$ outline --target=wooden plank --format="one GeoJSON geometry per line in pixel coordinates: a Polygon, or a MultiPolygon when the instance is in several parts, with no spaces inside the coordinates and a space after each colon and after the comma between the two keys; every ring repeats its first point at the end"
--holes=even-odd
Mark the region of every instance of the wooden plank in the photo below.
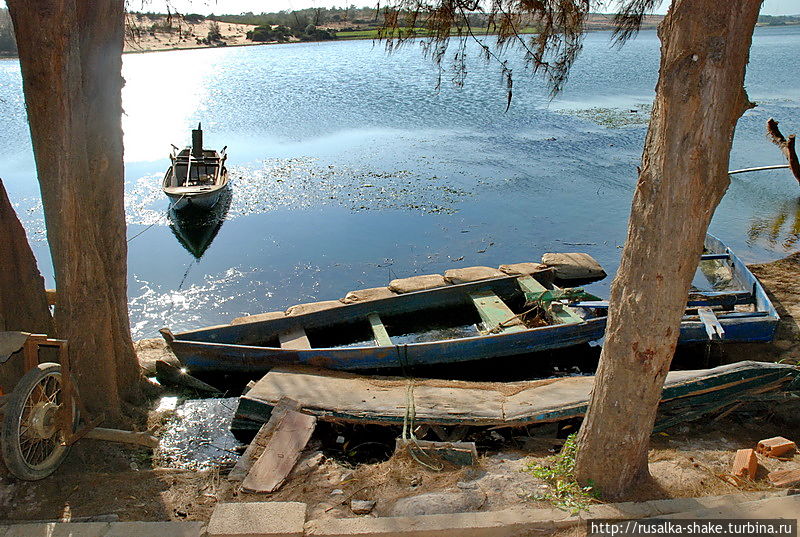
{"type": "Polygon", "coordinates": [[[287,410],[280,419],[268,441],[262,454],[255,462],[242,483],[242,489],[251,492],[259,492],[266,493],[273,492],[281,486],[299,458],[300,454],[308,442],[316,426],[316,417],[291,410],[287,410]]]}
{"type": "Polygon", "coordinates": [[[458,466],[468,466],[475,465],[479,459],[475,442],[438,442],[419,440],[404,440],[401,438],[396,438],[396,444],[395,453],[409,452],[414,454],[423,460],[430,459],[447,461],[458,466]]]}
{"type": "Polygon", "coordinates": [[[526,329],[522,322],[506,304],[492,290],[483,290],[470,293],[470,297],[478,311],[486,331],[490,333],[511,332],[516,332],[526,329]]]}
{"type": "Polygon", "coordinates": [[[725,334],[724,330],[712,309],[708,307],[701,307],[697,309],[700,320],[703,324],[708,335],[709,340],[714,340],[715,336],[719,339],[723,339],[725,334]]]}
{"type": "Polygon", "coordinates": [[[373,312],[367,316],[368,320],[370,323],[377,346],[394,346],[389,335],[378,314],[373,312]]]}
{"type": "Polygon", "coordinates": [[[716,260],[726,260],[730,259],[730,255],[726,253],[721,253],[723,254],[705,254],[701,255],[701,261],[716,260]]]}
{"type": "Polygon", "coordinates": [[[272,410],[270,416],[269,421],[263,424],[253,439],[228,475],[228,480],[232,482],[240,482],[244,480],[254,463],[262,454],[267,444],[269,439],[280,421],[288,410],[300,410],[300,405],[298,402],[288,398],[281,398],[272,410]]]}
{"type": "MultiPolygon", "coordinates": [[[[302,402],[304,411],[312,413],[322,419],[342,418],[370,423],[402,423],[408,405],[413,402],[416,423],[453,424],[503,422],[502,395],[494,389],[494,383],[474,383],[459,381],[414,381],[413,395],[409,398],[409,379],[397,377],[373,377],[306,367],[275,367],[241,398],[237,416],[264,421],[262,414],[284,396],[302,402]]],[[[527,383],[502,383],[510,390],[526,388],[527,383]]]]}
{"type": "Polygon", "coordinates": [[[551,302],[549,310],[555,324],[576,324],[584,322],[584,319],[580,316],[571,308],[559,302],[551,302]]]}
{"type": "Polygon", "coordinates": [[[287,331],[279,334],[279,340],[281,348],[285,349],[300,350],[309,350],[311,347],[309,340],[303,327],[299,325],[296,325],[287,331]]]}
{"type": "MultiPolygon", "coordinates": [[[[752,304],[754,299],[752,292],[748,291],[724,292],[707,292],[699,291],[690,293],[687,302],[687,308],[706,306],[728,306],[752,304]]],[[[570,304],[571,308],[587,308],[608,309],[609,303],[605,300],[599,301],[582,301],[570,304]]]]}
{"type": "MultiPolygon", "coordinates": [[[[256,420],[283,396],[302,401],[304,411],[327,421],[391,425],[402,424],[408,405],[414,405],[416,425],[483,425],[516,426],[555,421],[584,414],[594,380],[592,376],[505,383],[450,381],[431,379],[414,381],[413,390],[409,391],[409,379],[364,376],[311,368],[283,367],[274,369],[241,398],[236,418],[256,420]]],[[[758,392],[776,389],[799,375],[796,367],[780,364],[743,362],[707,370],[669,372],[662,396],[662,402],[682,400],[693,406],[723,401],[726,405],[758,392]]]]}
{"type": "Polygon", "coordinates": [[[573,309],[565,305],[553,302],[555,296],[554,291],[549,290],[531,276],[518,278],[518,284],[524,293],[528,303],[536,302],[540,302],[544,308],[548,310],[555,324],[574,324],[584,322],[584,319],[573,309]]]}
{"type": "Polygon", "coordinates": [[[153,449],[159,445],[159,439],[145,432],[138,432],[97,427],[90,430],[84,434],[84,438],[88,438],[105,441],[132,444],[144,446],[153,449]]]}
{"type": "Polygon", "coordinates": [[[519,277],[517,281],[518,285],[525,295],[527,302],[534,302],[543,300],[547,300],[548,296],[549,290],[531,276],[519,277]]]}

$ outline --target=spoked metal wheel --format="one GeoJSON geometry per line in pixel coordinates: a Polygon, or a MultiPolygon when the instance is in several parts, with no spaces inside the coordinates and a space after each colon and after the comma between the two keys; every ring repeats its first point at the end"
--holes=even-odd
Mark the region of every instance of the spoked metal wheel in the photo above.
{"type": "MultiPolygon", "coordinates": [[[[59,428],[57,416],[63,405],[62,378],[60,365],[55,363],[44,363],[27,372],[18,383],[5,407],[0,444],[3,458],[9,471],[18,478],[25,480],[36,480],[44,478],[53,473],[68,453],[69,447],[64,444],[65,436],[64,431],[59,428]]],[[[77,414],[73,400],[73,417],[77,414]]]]}

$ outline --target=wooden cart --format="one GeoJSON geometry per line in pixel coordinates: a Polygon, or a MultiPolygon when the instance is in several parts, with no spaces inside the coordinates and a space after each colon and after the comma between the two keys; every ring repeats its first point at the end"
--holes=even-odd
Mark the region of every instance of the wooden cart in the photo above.
{"type": "Polygon", "coordinates": [[[72,444],[96,427],[103,417],[99,416],[90,419],[80,400],[71,375],[67,340],[49,338],[45,335],[20,332],[0,332],[0,367],[21,349],[26,372],[13,388],[0,385],[0,410],[3,414],[0,441],[0,451],[10,473],[16,477],[25,480],[37,480],[47,477],[55,471],[66,456],[72,444]],[[57,349],[59,363],[46,362],[40,363],[39,351],[43,347],[53,347],[57,349]],[[81,414],[85,420],[80,423],[81,414]]]}

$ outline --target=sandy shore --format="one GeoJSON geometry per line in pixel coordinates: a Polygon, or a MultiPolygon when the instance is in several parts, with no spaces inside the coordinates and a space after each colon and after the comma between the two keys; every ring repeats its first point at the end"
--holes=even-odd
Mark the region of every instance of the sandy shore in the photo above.
{"type": "MultiPolygon", "coordinates": [[[[209,44],[203,41],[207,39],[211,26],[211,21],[205,21],[194,23],[174,18],[172,22],[172,31],[167,30],[165,18],[157,22],[144,18],[140,20],[134,15],[128,15],[126,23],[127,28],[124,53],[161,51],[170,50],[206,48],[212,48],[219,45],[209,44]],[[155,23],[160,29],[152,29],[155,23]]],[[[258,45],[262,44],[247,40],[246,33],[254,28],[253,25],[218,22],[222,41],[228,46],[258,45]]]]}

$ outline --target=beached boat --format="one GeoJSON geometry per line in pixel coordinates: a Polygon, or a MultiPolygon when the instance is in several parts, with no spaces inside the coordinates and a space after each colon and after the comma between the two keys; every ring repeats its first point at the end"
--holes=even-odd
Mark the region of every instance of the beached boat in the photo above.
{"type": "Polygon", "coordinates": [[[199,123],[197,129],[192,130],[192,146],[181,150],[174,146],[170,156],[171,164],[164,177],[162,188],[165,194],[172,200],[171,209],[179,211],[191,208],[206,210],[213,208],[218,202],[222,193],[228,186],[228,174],[224,164],[227,157],[225,147],[221,152],[203,149],[203,138],[201,126],[199,123]]]}
{"type": "MultiPolygon", "coordinates": [[[[347,304],[339,302],[320,303],[328,309],[295,307],[284,313],[257,315],[234,323],[172,334],[168,328],[161,331],[175,354],[191,373],[213,371],[263,373],[277,366],[302,364],[340,370],[357,370],[454,363],[525,354],[600,340],[604,336],[608,304],[579,290],[560,289],[551,283],[552,275],[547,271],[536,274],[499,277],[347,304]]],[[[723,243],[708,235],[694,288],[689,297],[680,332],[680,343],[709,341],[732,342],[770,341],[780,318],[757,279],[723,243]]]]}
{"type": "MultiPolygon", "coordinates": [[[[595,376],[576,376],[501,383],[368,376],[301,366],[287,366],[273,369],[250,388],[240,398],[231,429],[243,435],[257,431],[270,417],[272,409],[282,400],[298,401],[302,411],[325,421],[359,424],[400,425],[407,419],[409,406],[413,404],[414,425],[517,427],[581,418],[585,415],[595,376]]],[[[762,400],[789,400],[799,387],[800,366],[746,361],[702,370],[669,371],[665,382],[655,431],[662,430],[682,422],[696,419],[738,403],[762,400]]]]}

